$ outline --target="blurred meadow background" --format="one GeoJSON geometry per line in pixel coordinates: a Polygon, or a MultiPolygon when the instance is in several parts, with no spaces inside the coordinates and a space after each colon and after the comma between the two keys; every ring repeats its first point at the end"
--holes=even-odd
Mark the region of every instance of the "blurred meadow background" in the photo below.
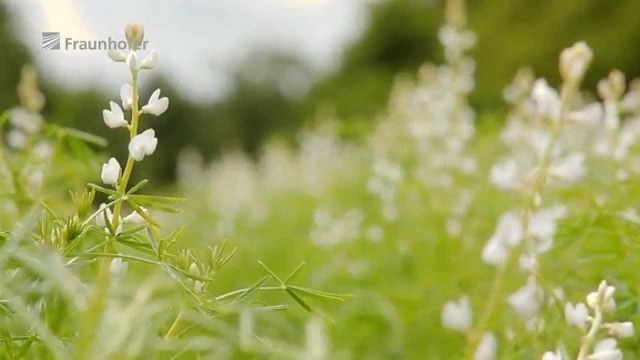
{"type": "MultiPolygon", "coordinates": [[[[609,320],[640,321],[640,245],[636,195],[640,194],[637,128],[616,132],[638,121],[638,106],[623,103],[623,93],[609,97],[599,85],[616,68],[625,74],[624,85],[640,75],[640,2],[631,0],[471,0],[459,15],[447,13],[445,0],[275,0],[157,1],[3,0],[0,4],[0,112],[11,109],[22,101],[17,90],[24,64],[33,64],[46,100],[41,112],[46,122],[105,138],[106,145],[69,146],[69,156],[52,165],[50,180],[23,205],[2,206],[0,237],[8,248],[13,225],[27,222],[28,208],[44,203],[53,225],[72,211],[67,192],[81,192],[87,182],[100,184],[100,167],[111,155],[125,163],[128,142],[120,132],[108,131],[100,115],[130,76],[125,66],[116,67],[103,51],[41,50],[41,32],[54,31],[79,39],[125,38],[122,30],[129,21],[142,21],[150,48],[158,51],[159,65],[139,82],[143,100],[158,86],[170,100],[168,111],[151,123],[159,138],[157,151],[134,169],[132,185],[149,178],[144,191],[186,198],[179,214],[151,212],[167,234],[176,234],[175,250],[201,252],[210,247],[236,248],[235,256],[201,286],[188,263],[171,265],[194,276],[185,280],[197,301],[167,285],[173,276],[159,255],[124,241],[106,254],[96,255],[93,247],[62,241],[53,268],[72,271],[50,281],[45,271],[32,275],[45,290],[25,290],[26,279],[0,281],[0,309],[11,315],[0,323],[4,358],[64,358],[67,350],[77,358],[400,359],[540,359],[546,351],[558,351],[557,359],[574,358],[585,342],[579,329],[569,327],[564,302],[581,302],[604,278],[616,287],[617,310],[609,320]],[[599,124],[583,128],[566,127],[562,138],[551,125],[552,138],[581,154],[589,169],[576,182],[521,196],[505,191],[494,166],[521,149],[540,129],[512,139],[507,125],[533,112],[526,100],[537,77],[560,89],[569,80],[558,69],[560,52],[582,40],[593,50],[593,59],[572,101],[566,100],[566,118],[602,98],[605,113],[610,100],[622,108],[614,137],[630,134],[623,158],[591,155],[592,141],[604,132],[599,124]],[[555,241],[535,255],[535,271],[510,269],[501,274],[485,256],[487,239],[495,238],[503,215],[512,209],[526,217],[546,211],[544,235],[555,241]],[[105,290],[105,298],[137,305],[136,291],[147,285],[161,293],[143,301],[140,308],[110,308],[92,318],[82,305],[75,306],[70,286],[99,288],[98,258],[114,251],[132,256],[121,290],[105,290]],[[465,296],[472,302],[474,328],[461,336],[443,311],[446,302],[465,296]],[[522,314],[510,296],[533,277],[544,298],[534,317],[522,314]],[[282,277],[305,263],[292,281],[303,289],[283,290],[260,262],[282,277]],[[484,357],[476,351],[491,342],[478,339],[485,331],[497,338],[498,348],[484,357]],[[97,323],[95,341],[80,338],[88,317],[97,323]],[[79,248],[96,258],[80,265],[69,260],[79,248]],[[158,263],[134,268],[140,257],[158,263]],[[484,305],[498,292],[495,309],[484,305]],[[46,344],[60,340],[59,353],[46,344]],[[18,307],[8,297],[25,300],[18,307]],[[439,124],[451,120],[455,128],[439,124]],[[110,324],[111,315],[121,323],[110,324]]],[[[640,339],[635,334],[619,340],[618,347],[627,359],[640,359],[640,339]]],[[[0,267],[7,273],[23,266],[9,260],[0,257],[0,267]]],[[[565,181],[579,171],[568,165],[557,177],[565,181]]],[[[637,100],[639,87],[629,85],[628,103],[637,100]]],[[[124,231],[144,243],[141,227],[124,231]]],[[[109,193],[95,195],[105,203],[109,193]]],[[[33,259],[48,258],[38,250],[33,259]]],[[[7,190],[6,204],[15,200],[7,190]]]]}

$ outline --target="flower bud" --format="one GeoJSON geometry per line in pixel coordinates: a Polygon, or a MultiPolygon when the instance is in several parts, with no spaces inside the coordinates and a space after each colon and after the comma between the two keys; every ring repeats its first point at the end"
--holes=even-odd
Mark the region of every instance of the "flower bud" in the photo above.
{"type": "Polygon", "coordinates": [[[587,69],[592,59],[593,55],[592,51],[585,42],[581,41],[568,48],[563,50],[560,56],[560,74],[565,81],[580,81],[587,69]]]}
{"type": "Polygon", "coordinates": [[[137,49],[142,43],[144,38],[144,26],[140,23],[128,23],[125,29],[125,36],[130,49],[133,50],[137,49]]]}

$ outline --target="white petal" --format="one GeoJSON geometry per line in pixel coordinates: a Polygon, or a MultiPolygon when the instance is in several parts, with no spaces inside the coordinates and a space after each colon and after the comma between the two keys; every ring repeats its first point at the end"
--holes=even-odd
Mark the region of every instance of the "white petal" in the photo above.
{"type": "Polygon", "coordinates": [[[128,57],[127,58],[127,64],[129,68],[132,73],[138,72],[140,68],[140,65],[136,54],[135,51],[131,51],[128,57]]]}
{"type": "Polygon", "coordinates": [[[158,58],[156,53],[153,49],[145,58],[141,63],[140,67],[143,69],[152,69],[156,66],[157,62],[157,58],[158,58]]]}
{"type": "Polygon", "coordinates": [[[120,90],[120,94],[122,103],[125,110],[130,110],[133,102],[133,89],[131,85],[127,83],[122,86],[120,90]]]}
{"type": "Polygon", "coordinates": [[[127,126],[127,122],[124,118],[124,114],[122,110],[118,104],[112,101],[111,100],[110,105],[111,110],[103,110],[103,119],[106,125],[112,128],[123,127],[127,126]]]}
{"type": "Polygon", "coordinates": [[[472,310],[467,296],[460,299],[461,300],[448,302],[444,305],[441,316],[443,327],[462,332],[470,330],[472,323],[472,310]]]}
{"type": "Polygon", "coordinates": [[[120,174],[121,168],[120,164],[118,162],[115,158],[111,158],[109,161],[102,166],[101,178],[104,183],[108,185],[116,185],[120,174]]]}
{"type": "Polygon", "coordinates": [[[159,116],[165,112],[168,108],[169,104],[169,99],[166,97],[160,98],[160,89],[156,89],[151,96],[147,105],[142,108],[143,113],[147,113],[155,116],[159,116]]]}
{"type": "Polygon", "coordinates": [[[125,62],[127,57],[126,56],[124,53],[118,50],[112,49],[113,50],[109,50],[107,54],[113,61],[118,62],[125,62]]]}
{"type": "Polygon", "coordinates": [[[495,360],[497,355],[497,340],[495,336],[491,333],[485,333],[474,355],[474,360],[495,360]]]}

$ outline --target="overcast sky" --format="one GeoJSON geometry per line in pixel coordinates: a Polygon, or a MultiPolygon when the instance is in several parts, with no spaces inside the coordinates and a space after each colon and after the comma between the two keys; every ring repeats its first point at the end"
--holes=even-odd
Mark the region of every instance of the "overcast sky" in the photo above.
{"type": "Polygon", "coordinates": [[[76,87],[98,86],[113,92],[128,78],[126,68],[113,64],[101,51],[54,51],[41,49],[41,33],[45,31],[61,32],[62,36],[81,40],[123,38],[123,27],[127,22],[136,21],[144,23],[150,47],[156,49],[160,57],[159,71],[175,82],[178,87],[198,100],[216,99],[227,89],[229,69],[255,47],[294,52],[317,71],[327,71],[334,67],[343,48],[359,34],[364,23],[364,0],[108,0],[2,0],[7,3],[19,28],[21,38],[36,57],[38,66],[50,79],[76,87]]]}

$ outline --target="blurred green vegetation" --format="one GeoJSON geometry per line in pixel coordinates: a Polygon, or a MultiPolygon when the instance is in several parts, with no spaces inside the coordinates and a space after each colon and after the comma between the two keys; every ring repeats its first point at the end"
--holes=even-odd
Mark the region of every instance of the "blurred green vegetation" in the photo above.
{"type": "MultiPolygon", "coordinates": [[[[384,107],[393,79],[400,73],[413,74],[422,62],[442,60],[442,56],[437,37],[438,28],[443,21],[443,1],[415,0],[388,0],[371,3],[368,9],[369,21],[361,36],[345,50],[339,66],[335,71],[320,78],[302,96],[292,96],[282,89],[282,77],[291,69],[311,74],[293,54],[269,53],[256,49],[235,69],[233,90],[217,103],[208,105],[194,104],[164,79],[156,79],[153,85],[161,85],[163,90],[171,99],[171,107],[155,126],[164,145],[142,171],[144,176],[150,175],[169,181],[174,178],[176,157],[180,148],[193,147],[208,158],[216,157],[225,148],[233,147],[255,154],[267,138],[275,135],[291,140],[296,132],[304,123],[314,119],[319,109],[327,109],[350,126],[348,134],[359,133],[358,129],[367,128],[384,107]]],[[[640,2],[632,0],[609,1],[603,0],[476,0],[469,2],[469,27],[478,34],[478,44],[473,54],[477,60],[477,85],[470,101],[481,111],[492,111],[502,104],[501,91],[521,65],[530,64],[538,75],[557,81],[557,55],[561,49],[579,40],[586,40],[595,52],[594,63],[586,79],[587,88],[592,87],[613,68],[619,68],[631,78],[640,75],[640,46],[635,45],[640,35],[640,23],[635,18],[640,11],[640,2]]],[[[91,91],[73,92],[53,84],[44,84],[49,100],[45,111],[50,119],[84,130],[104,134],[100,112],[114,95],[91,91]]],[[[16,103],[15,87],[18,80],[19,68],[31,58],[25,48],[15,40],[14,28],[5,10],[0,5],[0,108],[7,109],[16,103]]],[[[117,134],[108,134],[111,145],[107,151],[121,155],[124,148],[117,134]]]]}

